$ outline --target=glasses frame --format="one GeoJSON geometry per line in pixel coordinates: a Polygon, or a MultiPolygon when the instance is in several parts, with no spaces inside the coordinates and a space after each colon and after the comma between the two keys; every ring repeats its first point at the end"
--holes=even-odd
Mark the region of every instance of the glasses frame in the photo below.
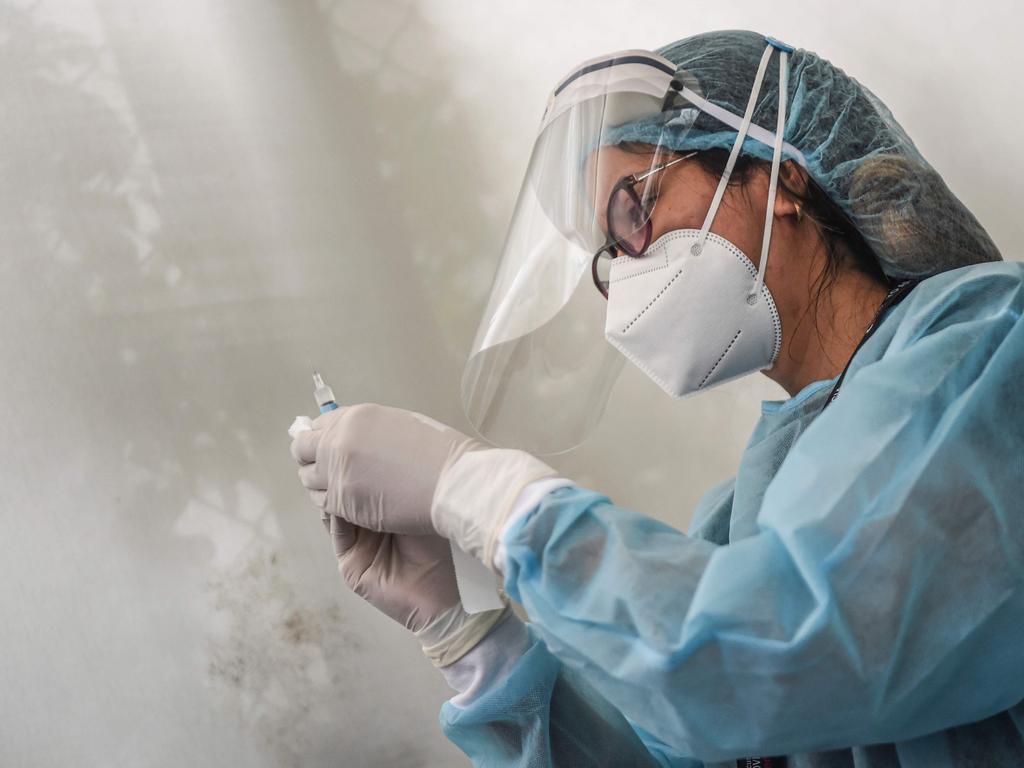
{"type": "MultiPolygon", "coordinates": [[[[642,257],[650,245],[653,231],[653,206],[643,223],[643,246],[636,250],[626,245],[624,239],[609,231],[607,241],[593,256],[591,266],[592,278],[595,286],[606,300],[608,296],[608,284],[600,280],[598,274],[598,260],[607,252],[610,259],[618,258],[618,250],[634,258],[642,257]]],[[[656,165],[645,172],[625,176],[616,183],[609,196],[606,211],[606,224],[611,229],[613,202],[620,190],[624,190],[634,204],[642,210],[645,204],[635,189],[635,185],[674,165],[695,156],[698,152],[694,151],[684,155],[656,165]]]]}

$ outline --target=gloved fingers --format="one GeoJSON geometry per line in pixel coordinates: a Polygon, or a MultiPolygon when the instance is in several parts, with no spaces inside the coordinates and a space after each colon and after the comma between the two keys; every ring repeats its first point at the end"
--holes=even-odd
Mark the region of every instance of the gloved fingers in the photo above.
{"type": "Polygon", "coordinates": [[[336,557],[340,558],[346,555],[356,543],[358,533],[355,526],[339,517],[333,515],[329,515],[330,520],[329,524],[329,528],[333,543],[336,557]]]}
{"type": "Polygon", "coordinates": [[[298,474],[300,481],[304,487],[311,491],[327,491],[327,482],[326,473],[321,463],[313,463],[300,466],[298,470],[298,474]]]}
{"type": "Polygon", "coordinates": [[[369,599],[372,591],[377,588],[383,573],[387,571],[386,564],[383,568],[377,561],[382,549],[393,535],[360,528],[332,515],[332,538],[337,556],[338,570],[346,584],[363,598],[369,599]]]}
{"type": "Polygon", "coordinates": [[[312,431],[321,431],[328,428],[339,418],[350,410],[353,406],[346,406],[337,408],[321,414],[312,421],[312,431]]]}
{"type": "Polygon", "coordinates": [[[290,448],[291,454],[296,462],[300,464],[308,464],[316,461],[316,451],[323,432],[310,429],[297,434],[292,441],[290,448]]]}
{"type": "Polygon", "coordinates": [[[324,508],[326,504],[326,491],[322,490],[310,490],[308,494],[314,506],[318,507],[322,510],[323,514],[327,514],[324,508]]]}

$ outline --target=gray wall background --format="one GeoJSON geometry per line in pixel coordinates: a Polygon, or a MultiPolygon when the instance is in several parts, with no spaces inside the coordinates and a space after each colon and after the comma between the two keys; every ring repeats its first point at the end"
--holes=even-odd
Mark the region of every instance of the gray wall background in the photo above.
{"type": "MultiPolygon", "coordinates": [[[[438,732],[437,708],[450,693],[407,634],[342,589],[329,544],[295,477],[285,430],[295,414],[312,410],[309,371],[316,364],[346,402],[372,400],[413,408],[463,427],[457,384],[548,88],[576,61],[613,49],[654,46],[713,28],[756,28],[835,60],[883,98],[1010,258],[1021,243],[1019,135],[1024,109],[1013,88],[1024,65],[1016,4],[852,2],[561,2],[474,3],[451,0],[3,0],[0,4],[0,299],[4,328],[0,338],[0,617],[0,764],[7,766],[448,766],[467,762],[438,732]]],[[[599,433],[583,447],[552,462],[579,483],[606,491],[619,502],[684,527],[701,492],[732,473],[763,399],[782,394],[759,376],[693,400],[675,402],[627,368],[599,433]]]]}

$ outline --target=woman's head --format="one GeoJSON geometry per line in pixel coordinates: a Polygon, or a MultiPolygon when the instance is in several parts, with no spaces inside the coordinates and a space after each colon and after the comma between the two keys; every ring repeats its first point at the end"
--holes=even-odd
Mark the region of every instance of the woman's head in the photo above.
{"type": "MultiPolygon", "coordinates": [[[[708,229],[739,248],[759,270],[746,303],[755,306],[762,286],[768,289],[775,317],[764,317],[754,326],[777,339],[771,366],[764,366],[763,349],[749,359],[791,392],[815,377],[834,376],[849,357],[889,287],[900,278],[922,278],[952,268],[1001,258],[986,233],[927,163],[885,106],[859,83],[816,55],[749,32],[714,32],[682,40],[657,52],[675,70],[659,109],[605,128],[587,166],[597,178],[595,213],[602,220],[605,196],[623,176],[649,177],[657,171],[656,195],[643,197],[644,211],[623,220],[650,218],[640,239],[656,242],[665,233],[682,230],[702,230],[693,248],[701,249],[708,229]],[[776,194],[770,195],[772,158],[783,159],[776,194]],[[660,170],[666,154],[691,158],[660,170]],[[726,176],[727,157],[738,161],[726,176]],[[772,230],[766,238],[766,207],[772,230]],[[715,220],[702,227],[710,209],[715,220]]],[[[701,316],[686,323],[695,327],[715,312],[719,298],[706,292],[689,300],[708,302],[701,316]]],[[[635,277],[627,264],[603,261],[609,272],[609,291],[614,290],[614,275],[635,277]]],[[[595,281],[605,284],[597,269],[601,260],[595,259],[595,281]]],[[[638,293],[636,282],[619,299],[638,293]]]]}

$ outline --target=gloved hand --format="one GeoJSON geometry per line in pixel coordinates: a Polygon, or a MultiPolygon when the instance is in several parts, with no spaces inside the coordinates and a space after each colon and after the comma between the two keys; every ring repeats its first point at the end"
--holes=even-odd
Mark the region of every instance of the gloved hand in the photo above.
{"type": "Polygon", "coordinates": [[[552,469],[523,451],[495,449],[418,413],[374,404],[360,404],[324,413],[313,422],[313,430],[298,434],[292,444],[292,454],[301,465],[298,476],[316,504],[330,514],[338,516],[363,529],[406,534],[438,533],[493,568],[497,537],[520,492],[533,481],[556,475],[552,469]]]}
{"type": "Polygon", "coordinates": [[[371,530],[413,534],[436,533],[430,515],[432,499],[438,478],[446,462],[466,451],[484,448],[481,443],[420,414],[373,404],[362,404],[337,409],[321,415],[313,421],[313,429],[298,435],[293,443],[293,456],[303,465],[299,471],[300,480],[311,493],[311,498],[329,513],[340,516],[357,526],[371,530]]]}
{"type": "Polygon", "coordinates": [[[420,641],[425,653],[437,667],[444,667],[456,661],[477,645],[490,630],[510,612],[507,598],[502,594],[503,608],[469,615],[463,610],[456,583],[449,542],[435,534],[419,535],[385,533],[357,527],[338,517],[324,514],[322,518],[332,537],[339,571],[348,586],[382,612],[412,631],[420,641]]]}

